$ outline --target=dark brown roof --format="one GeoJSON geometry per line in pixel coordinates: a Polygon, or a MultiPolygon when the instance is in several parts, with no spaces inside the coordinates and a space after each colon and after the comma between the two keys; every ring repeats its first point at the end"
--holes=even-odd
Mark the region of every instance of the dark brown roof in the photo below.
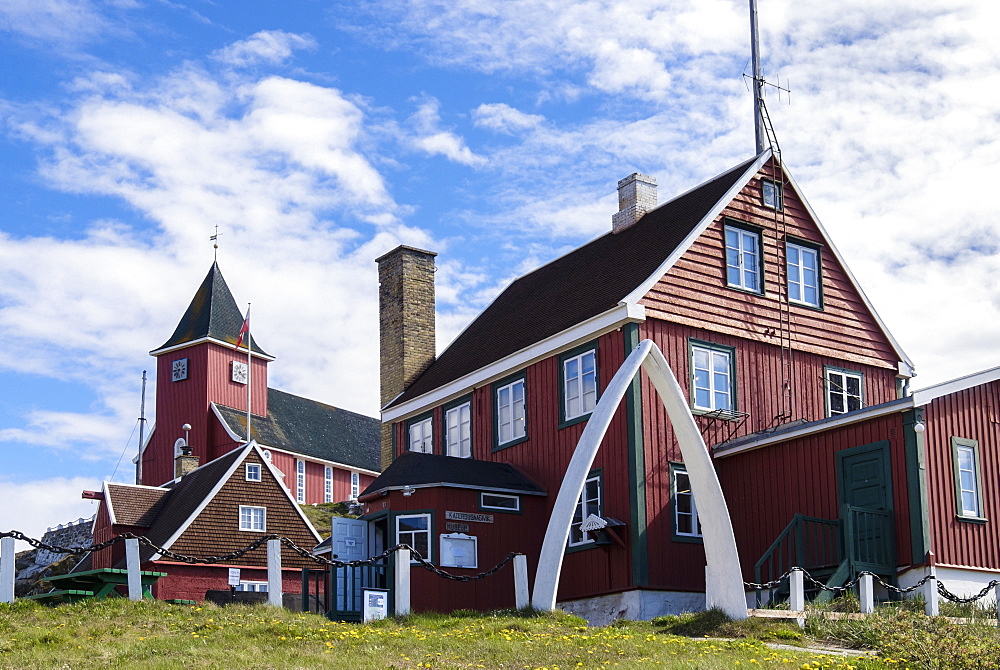
{"type": "Polygon", "coordinates": [[[408,401],[613,308],[654,273],[657,269],[739,179],[753,162],[755,157],[649,212],[632,226],[616,234],[608,233],[514,281],[456,339],[389,407],[408,401]]]}
{"type": "MultiPolygon", "coordinates": [[[[216,340],[235,345],[244,320],[244,316],[237,305],[235,300],[222,275],[217,263],[213,264],[170,338],[155,351],[172,347],[210,337],[216,340]]],[[[252,351],[268,356],[258,345],[251,337],[252,351]]]]}
{"type": "MultiPolygon", "coordinates": [[[[380,423],[378,419],[355,413],[305,398],[268,388],[268,417],[254,416],[251,425],[252,438],[259,444],[372,471],[380,471],[380,423]]],[[[246,412],[216,404],[220,414],[232,431],[238,435],[245,435],[246,412]]]]}
{"type": "Polygon", "coordinates": [[[489,490],[519,491],[524,493],[545,495],[545,491],[510,464],[414,452],[406,452],[399,456],[360,494],[359,498],[385,489],[425,485],[458,486],[489,490]]]}
{"type": "Polygon", "coordinates": [[[115,524],[137,526],[148,528],[152,524],[159,512],[165,499],[169,493],[169,489],[155,488],[113,483],[108,482],[107,487],[107,503],[114,516],[115,524]]]}

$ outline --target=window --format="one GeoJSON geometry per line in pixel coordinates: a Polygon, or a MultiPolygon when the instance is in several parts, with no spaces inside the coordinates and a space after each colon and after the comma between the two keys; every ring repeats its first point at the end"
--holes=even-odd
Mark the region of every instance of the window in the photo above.
{"type": "Polygon", "coordinates": [[[245,581],[241,580],[235,591],[256,592],[267,592],[268,583],[265,581],[260,582],[254,581],[245,581]]]}
{"type": "Polygon", "coordinates": [[[702,532],[700,521],[686,468],[683,464],[671,464],[673,478],[674,535],[680,537],[702,537],[702,532]]]}
{"type": "Polygon", "coordinates": [[[735,409],[734,396],[734,374],[733,369],[734,349],[702,342],[690,342],[691,360],[691,389],[693,409],[707,412],[716,411],[730,412],[735,409]]]}
{"type": "Polygon", "coordinates": [[[262,532],[266,531],[266,507],[244,506],[239,506],[239,530],[246,531],[262,532]]]}
{"type": "Polygon", "coordinates": [[[780,211],[783,207],[782,196],[782,191],[781,184],[768,180],[762,180],[761,184],[762,188],[762,201],[764,206],[773,209],[780,211]]]}
{"type": "Polygon", "coordinates": [[[511,512],[516,512],[520,511],[520,497],[515,495],[511,495],[488,493],[482,492],[480,499],[480,509],[487,509],[511,512]]]}
{"type": "Polygon", "coordinates": [[[305,503],[306,499],[306,465],[304,461],[300,460],[296,460],[296,498],[298,503],[305,503]]]}
{"type": "Polygon", "coordinates": [[[762,292],[760,253],[760,233],[750,230],[726,225],[725,230],[727,281],[729,286],[759,293],[762,292]]]}
{"type": "Polygon", "coordinates": [[[833,368],[826,368],[825,375],[828,416],[840,415],[863,408],[863,377],[861,373],[833,368]]]}
{"type": "Polygon", "coordinates": [[[259,464],[248,463],[246,466],[246,481],[250,481],[261,482],[261,465],[259,464]]]}
{"type": "Polygon", "coordinates": [[[465,401],[458,405],[445,409],[445,427],[446,436],[445,455],[463,458],[471,458],[472,454],[471,417],[471,401],[465,401]]]}
{"type": "Polygon", "coordinates": [[[495,387],[496,409],[496,427],[497,447],[525,439],[526,433],[525,378],[521,377],[515,381],[495,387]]]}
{"type": "Polygon", "coordinates": [[[271,453],[270,451],[265,449],[262,453],[265,460],[269,462],[271,461],[272,457],[271,453]]]}
{"type": "Polygon", "coordinates": [[[788,284],[788,298],[791,302],[814,307],[820,307],[820,272],[819,253],[816,249],[791,243],[787,243],[786,249],[788,284]]]}
{"type": "Polygon", "coordinates": [[[425,453],[433,453],[432,428],[432,417],[428,416],[424,418],[415,420],[409,424],[409,447],[410,451],[425,453]]]}
{"type": "Polygon", "coordinates": [[[958,517],[966,519],[985,520],[978,443],[974,440],[957,437],[951,437],[955,475],[956,508],[958,517]]]}
{"type": "Polygon", "coordinates": [[[407,544],[427,560],[432,560],[430,553],[430,547],[431,527],[430,514],[422,513],[423,514],[400,515],[396,517],[396,544],[407,544]]]}
{"type": "Polygon", "coordinates": [[[333,502],[333,470],[331,466],[326,466],[324,472],[324,502],[329,503],[333,502]]]}
{"type": "Polygon", "coordinates": [[[565,422],[585,416],[594,410],[597,400],[597,382],[596,349],[591,349],[577,355],[573,355],[562,359],[563,391],[563,416],[565,422]]]}
{"type": "Polygon", "coordinates": [[[360,493],[360,476],[358,472],[351,472],[351,489],[350,500],[357,500],[360,493]]]}
{"type": "Polygon", "coordinates": [[[582,531],[581,526],[586,519],[592,515],[600,516],[602,512],[601,493],[601,474],[596,474],[588,477],[576,507],[570,529],[569,546],[574,547],[593,543],[596,539],[593,533],[582,531]]]}

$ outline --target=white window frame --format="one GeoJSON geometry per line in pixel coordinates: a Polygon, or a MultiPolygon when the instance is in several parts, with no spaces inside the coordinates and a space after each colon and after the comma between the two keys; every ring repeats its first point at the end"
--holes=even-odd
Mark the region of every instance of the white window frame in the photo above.
{"type": "Polygon", "coordinates": [[[829,416],[838,416],[864,408],[864,377],[862,373],[836,368],[826,368],[824,372],[827,412],[829,416]],[[849,380],[856,380],[858,384],[858,394],[849,392],[849,380]],[[839,399],[843,409],[839,411],[834,410],[834,398],[839,399]],[[856,400],[858,406],[854,408],[850,407],[852,398],[856,400]]]}
{"type": "Polygon", "coordinates": [[[333,502],[333,468],[330,466],[325,466],[324,471],[324,502],[329,503],[333,502]]]}
{"type": "Polygon", "coordinates": [[[692,407],[697,410],[707,412],[720,411],[735,411],[735,393],[734,352],[731,348],[695,342],[691,342],[691,389],[692,407]],[[706,404],[698,397],[707,393],[708,401],[706,404]],[[716,367],[724,361],[724,373],[716,367]],[[699,361],[699,357],[707,357],[707,361],[699,361]]]}
{"type": "Polygon", "coordinates": [[[595,347],[579,354],[565,358],[562,362],[563,400],[564,420],[568,421],[591,414],[597,403],[598,372],[597,367],[597,352],[595,347]],[[571,373],[571,367],[575,366],[575,373],[571,373]],[[574,403],[578,405],[574,408],[570,408],[574,403]]]}
{"type": "Polygon", "coordinates": [[[431,554],[433,548],[432,541],[432,522],[430,513],[418,513],[416,514],[403,514],[395,516],[395,535],[397,544],[401,544],[405,543],[414,549],[418,549],[419,543],[414,538],[418,535],[425,535],[426,539],[426,552],[422,552],[426,560],[433,561],[431,554]],[[424,519],[426,526],[424,529],[400,530],[400,522],[406,519],[424,519]]]}
{"type": "Polygon", "coordinates": [[[306,466],[305,461],[296,458],[296,501],[303,505],[306,501],[306,466]]]}
{"type": "Polygon", "coordinates": [[[239,592],[267,592],[268,582],[264,581],[257,581],[241,580],[235,590],[239,592]]]}
{"type": "Polygon", "coordinates": [[[410,423],[408,427],[409,450],[421,453],[433,453],[433,416],[426,416],[428,417],[410,423]]]}
{"type": "Polygon", "coordinates": [[[262,465],[255,463],[247,463],[245,467],[245,477],[246,481],[258,482],[262,481],[262,465]]]}
{"type": "Polygon", "coordinates": [[[762,240],[759,232],[736,226],[724,225],[724,240],[726,252],[726,280],[728,286],[757,293],[763,293],[762,261],[761,246],[762,240]],[[746,265],[753,265],[749,270],[746,265]]]}
{"type": "Polygon", "coordinates": [[[360,474],[357,472],[351,472],[351,490],[350,499],[356,501],[360,493],[360,474]]]}
{"type": "Polygon", "coordinates": [[[495,510],[507,512],[521,512],[520,500],[520,496],[507,494],[481,492],[480,497],[480,508],[483,509],[495,510]],[[501,504],[495,504],[501,500],[506,500],[513,501],[513,506],[505,506],[501,504]],[[492,504],[486,501],[489,497],[498,500],[492,504]]]}
{"type": "Polygon", "coordinates": [[[977,520],[981,521],[985,519],[980,457],[978,441],[953,436],[951,440],[953,452],[956,501],[956,508],[957,516],[961,519],[977,520]]]}
{"type": "Polygon", "coordinates": [[[690,479],[685,466],[681,464],[672,464],[673,478],[672,484],[673,488],[674,528],[674,536],[699,538],[703,536],[695,499],[691,490],[690,479]],[[691,531],[681,531],[681,525],[682,517],[686,517],[686,525],[690,525],[691,531]],[[682,498],[688,501],[687,511],[682,511],[680,502],[682,498]],[[686,482],[686,486],[680,481],[682,477],[686,482]]]}
{"type": "Polygon", "coordinates": [[[239,530],[249,532],[266,532],[266,507],[260,506],[251,506],[239,505],[239,530]]]}
{"type": "Polygon", "coordinates": [[[526,436],[526,393],[525,378],[522,377],[496,389],[496,408],[497,442],[498,446],[522,439],[526,436]]]}
{"type": "Polygon", "coordinates": [[[446,439],[445,454],[452,457],[472,458],[472,433],[471,400],[445,410],[445,433],[446,439]]]}
{"type": "Polygon", "coordinates": [[[820,306],[820,254],[817,249],[789,242],[786,246],[786,259],[788,290],[788,298],[790,302],[817,308],[820,306]],[[813,299],[808,299],[811,290],[813,299]]]}
{"type": "Polygon", "coordinates": [[[602,475],[598,473],[589,476],[586,480],[575,510],[571,524],[568,542],[568,547],[578,547],[593,544],[596,540],[596,534],[592,532],[586,532],[579,530],[582,523],[592,514],[601,516],[603,508],[602,475]]]}
{"type": "Polygon", "coordinates": [[[779,211],[783,210],[783,190],[782,183],[762,178],[761,183],[761,194],[763,206],[772,209],[779,211]],[[769,199],[768,186],[771,190],[769,199]]]}

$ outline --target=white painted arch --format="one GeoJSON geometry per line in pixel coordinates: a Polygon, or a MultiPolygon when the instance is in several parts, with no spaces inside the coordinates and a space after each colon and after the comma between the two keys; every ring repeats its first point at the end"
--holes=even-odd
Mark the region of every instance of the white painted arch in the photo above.
{"type": "Polygon", "coordinates": [[[574,511],[602,440],[633,379],[644,369],[662,401],[673,426],[685,463],[702,526],[706,563],[706,608],[717,607],[734,619],[745,619],[748,615],[739,559],[728,508],[708,451],[688,406],[685,396],[660,349],[651,340],[643,340],[627,358],[604,391],[583,432],[568,466],[551,514],[542,547],[532,597],[532,607],[541,610],[554,609],[564,555],[574,511]]]}

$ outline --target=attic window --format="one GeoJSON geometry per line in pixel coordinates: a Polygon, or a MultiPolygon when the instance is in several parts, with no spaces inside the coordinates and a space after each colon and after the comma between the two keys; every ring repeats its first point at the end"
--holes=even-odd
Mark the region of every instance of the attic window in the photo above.
{"type": "Polygon", "coordinates": [[[241,505],[239,508],[239,531],[263,532],[266,531],[266,507],[246,506],[241,505]]]}
{"type": "Polygon", "coordinates": [[[776,210],[781,211],[783,206],[782,197],[782,191],[781,184],[768,180],[761,180],[762,196],[762,202],[765,207],[776,210]]]}
{"type": "Polygon", "coordinates": [[[248,463],[246,466],[246,481],[261,482],[261,468],[260,464],[248,463]]]}

